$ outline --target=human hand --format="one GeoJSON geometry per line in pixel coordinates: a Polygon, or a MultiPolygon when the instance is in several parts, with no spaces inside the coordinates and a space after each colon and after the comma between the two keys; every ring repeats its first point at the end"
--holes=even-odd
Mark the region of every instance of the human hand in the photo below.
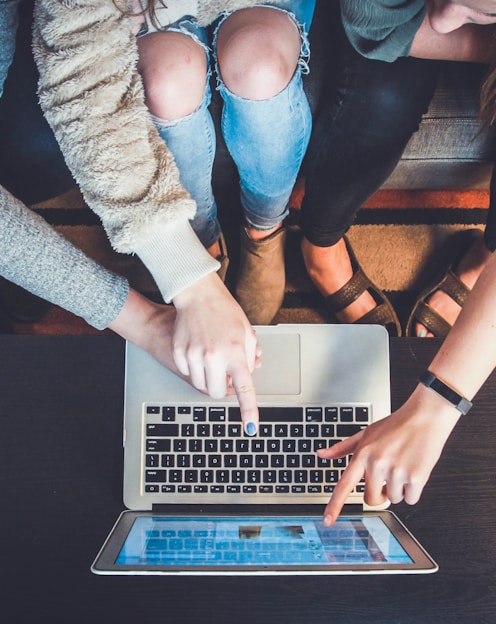
{"type": "Polygon", "coordinates": [[[258,428],[258,411],[252,373],[259,364],[261,354],[254,331],[240,307],[216,274],[211,273],[177,295],[173,301],[177,312],[172,343],[174,362],[181,373],[190,378],[192,384],[199,390],[207,393],[214,398],[221,398],[234,391],[237,396],[245,429],[252,436],[258,428]]]}
{"type": "Polygon", "coordinates": [[[372,424],[357,434],[329,448],[317,451],[319,457],[332,460],[352,454],[350,462],[337,485],[324,512],[324,524],[331,525],[336,520],[348,496],[361,479],[365,478],[365,502],[372,506],[380,505],[389,499],[393,503],[398,503],[404,499],[408,504],[415,504],[419,499],[449,435],[460,415],[456,409],[439,396],[423,387],[418,387],[406,403],[398,410],[388,417],[372,424]]]}
{"type": "Polygon", "coordinates": [[[175,363],[172,350],[172,341],[176,312],[173,306],[155,303],[131,288],[123,307],[118,315],[108,327],[125,339],[135,344],[151,355],[161,364],[180,377],[191,383],[190,379],[181,373],[175,363]]]}

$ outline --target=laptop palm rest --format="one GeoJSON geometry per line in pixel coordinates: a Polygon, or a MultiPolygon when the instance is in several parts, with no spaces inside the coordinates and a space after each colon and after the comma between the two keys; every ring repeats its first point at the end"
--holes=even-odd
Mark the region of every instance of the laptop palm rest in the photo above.
{"type": "Polygon", "coordinates": [[[255,371],[253,377],[257,395],[298,395],[301,391],[301,368],[300,337],[296,332],[286,334],[261,334],[258,339],[262,349],[262,357],[263,365],[255,371]]]}

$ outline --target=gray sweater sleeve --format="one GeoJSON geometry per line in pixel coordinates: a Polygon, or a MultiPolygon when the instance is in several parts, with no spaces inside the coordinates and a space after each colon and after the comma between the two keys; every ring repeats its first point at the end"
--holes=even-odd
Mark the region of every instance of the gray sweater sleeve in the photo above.
{"type": "Polygon", "coordinates": [[[169,301],[179,292],[200,278],[218,269],[218,264],[205,250],[191,228],[190,220],[195,214],[195,204],[181,184],[174,159],[156,130],[144,101],[143,87],[137,69],[138,51],[133,29],[134,21],[116,7],[126,7],[126,1],[98,0],[36,0],[33,47],[40,74],[39,93],[41,105],[60,145],[67,163],[79,185],[90,208],[99,215],[112,245],[118,252],[138,254],[153,276],[165,300],[169,301]]]}
{"type": "Polygon", "coordinates": [[[0,274],[29,291],[83,318],[96,329],[104,329],[114,320],[121,310],[128,295],[129,287],[127,280],[105,269],[89,258],[55,230],[41,217],[29,209],[0,186],[0,274]]]}

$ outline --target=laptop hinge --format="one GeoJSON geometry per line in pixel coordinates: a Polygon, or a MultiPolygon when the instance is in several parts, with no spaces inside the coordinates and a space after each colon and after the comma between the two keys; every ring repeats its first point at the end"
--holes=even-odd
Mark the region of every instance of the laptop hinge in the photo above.
{"type": "MultiPolygon", "coordinates": [[[[286,515],[295,514],[322,515],[325,507],[321,504],[275,504],[271,505],[263,504],[227,504],[207,504],[203,505],[195,504],[152,504],[152,511],[157,513],[190,514],[217,514],[221,515],[248,514],[269,514],[273,515],[282,514],[286,515]]],[[[357,506],[358,510],[361,508],[357,506]]]]}

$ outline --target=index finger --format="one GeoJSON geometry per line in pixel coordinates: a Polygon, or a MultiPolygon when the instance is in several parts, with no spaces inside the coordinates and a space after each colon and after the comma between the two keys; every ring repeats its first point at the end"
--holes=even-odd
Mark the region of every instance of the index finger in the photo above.
{"type": "Polygon", "coordinates": [[[363,478],[365,471],[364,467],[358,462],[351,460],[349,465],[343,473],[338,483],[335,488],[330,500],[324,511],[324,524],[329,525],[333,524],[339,515],[349,495],[353,490],[359,481],[363,478]]]}
{"type": "Polygon", "coordinates": [[[258,430],[259,420],[259,413],[257,404],[255,386],[250,372],[246,363],[240,363],[236,369],[230,371],[232,385],[236,394],[240,407],[241,417],[246,433],[251,436],[255,435],[258,430]]]}

